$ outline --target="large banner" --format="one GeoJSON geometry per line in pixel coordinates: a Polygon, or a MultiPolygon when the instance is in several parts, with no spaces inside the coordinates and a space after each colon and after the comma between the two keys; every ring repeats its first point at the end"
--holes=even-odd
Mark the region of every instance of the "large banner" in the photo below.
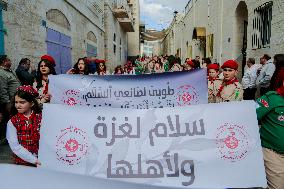
{"type": "Polygon", "coordinates": [[[116,108],[95,108],[84,106],[71,107],[63,105],[51,104],[44,104],[39,156],[43,167],[55,170],[117,180],[155,185],[172,187],[213,188],[233,188],[266,187],[266,182],[262,152],[255,110],[255,105],[253,101],[238,102],[215,104],[202,104],[197,106],[155,109],[135,109],[131,110],[116,108]]]}
{"type": "Polygon", "coordinates": [[[129,183],[112,180],[107,180],[105,179],[88,177],[80,175],[73,174],[54,171],[46,169],[34,168],[26,166],[22,166],[9,164],[0,164],[1,189],[56,189],[80,189],[78,188],[85,189],[166,189],[163,187],[137,184],[133,183],[129,183]]]}
{"type": "Polygon", "coordinates": [[[186,106],[194,104],[207,103],[208,101],[207,82],[206,69],[200,69],[189,72],[179,72],[155,74],[133,75],[119,75],[97,76],[69,75],[49,75],[49,90],[51,91],[52,97],[51,103],[60,104],[66,104],[70,106],[79,105],[87,105],[93,107],[131,108],[136,109],[161,108],[166,107],[186,106]]]}

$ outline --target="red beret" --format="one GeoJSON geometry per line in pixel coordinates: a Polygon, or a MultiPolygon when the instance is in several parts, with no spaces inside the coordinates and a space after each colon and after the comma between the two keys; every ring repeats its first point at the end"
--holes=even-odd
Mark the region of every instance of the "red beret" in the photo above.
{"type": "Polygon", "coordinates": [[[194,67],[194,64],[192,60],[188,60],[186,63],[191,66],[194,67]]]}
{"type": "Polygon", "coordinates": [[[219,65],[218,64],[210,63],[212,64],[208,64],[207,69],[209,70],[210,69],[219,70],[219,65]]]}
{"type": "Polygon", "coordinates": [[[43,55],[41,58],[41,60],[47,60],[48,61],[55,66],[56,65],[55,61],[53,57],[49,55],[43,55]]]}
{"type": "Polygon", "coordinates": [[[96,63],[99,63],[97,64],[101,63],[105,63],[105,60],[101,59],[96,59],[96,63]]]}
{"type": "Polygon", "coordinates": [[[225,62],[224,63],[221,67],[222,69],[227,68],[229,68],[237,70],[238,68],[238,63],[234,60],[228,60],[225,62]]]}

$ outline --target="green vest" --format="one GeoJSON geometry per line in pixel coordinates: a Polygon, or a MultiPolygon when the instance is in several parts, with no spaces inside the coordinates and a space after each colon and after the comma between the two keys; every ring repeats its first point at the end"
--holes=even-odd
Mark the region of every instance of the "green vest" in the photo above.
{"type": "Polygon", "coordinates": [[[262,96],[261,98],[257,99],[257,103],[261,106],[256,110],[257,114],[258,120],[260,120],[262,125],[260,129],[260,133],[262,146],[266,148],[271,149],[279,153],[284,154],[284,98],[274,91],[271,91],[262,96]]]}

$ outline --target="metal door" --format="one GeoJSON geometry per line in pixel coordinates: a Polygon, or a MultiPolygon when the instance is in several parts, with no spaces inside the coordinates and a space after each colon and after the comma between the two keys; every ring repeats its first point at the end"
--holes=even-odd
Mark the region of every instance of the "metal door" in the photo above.
{"type": "Polygon", "coordinates": [[[3,20],[3,10],[7,10],[7,4],[1,1],[0,4],[0,55],[4,55],[5,54],[4,41],[4,36],[5,32],[3,20]]]}
{"type": "Polygon", "coordinates": [[[68,36],[64,34],[49,28],[47,28],[47,41],[46,39],[47,47],[47,54],[52,55],[56,62],[56,66],[55,69],[57,74],[64,74],[70,69],[72,65],[71,54],[71,37],[68,36]]]}

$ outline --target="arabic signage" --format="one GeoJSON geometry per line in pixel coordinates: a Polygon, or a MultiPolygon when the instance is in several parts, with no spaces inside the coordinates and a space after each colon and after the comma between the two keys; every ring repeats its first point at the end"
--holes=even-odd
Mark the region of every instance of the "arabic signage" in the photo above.
{"type": "Polygon", "coordinates": [[[237,102],[216,104],[204,104],[196,106],[155,109],[134,109],[130,111],[126,109],[114,108],[95,108],[84,106],[70,107],[65,105],[49,104],[44,104],[43,116],[40,145],[39,158],[44,168],[97,177],[147,184],[171,187],[216,188],[232,188],[265,187],[266,181],[258,128],[255,111],[254,101],[237,102]],[[234,117],[230,111],[234,109],[234,117]]]}
{"type": "Polygon", "coordinates": [[[188,72],[179,72],[155,74],[133,75],[119,75],[97,76],[67,75],[53,75],[49,76],[49,90],[51,91],[52,97],[51,103],[58,104],[65,104],[70,106],[81,105],[86,105],[92,107],[101,107],[124,108],[142,109],[185,106],[196,104],[208,103],[208,99],[206,69],[197,69],[199,70],[188,72]]]}

